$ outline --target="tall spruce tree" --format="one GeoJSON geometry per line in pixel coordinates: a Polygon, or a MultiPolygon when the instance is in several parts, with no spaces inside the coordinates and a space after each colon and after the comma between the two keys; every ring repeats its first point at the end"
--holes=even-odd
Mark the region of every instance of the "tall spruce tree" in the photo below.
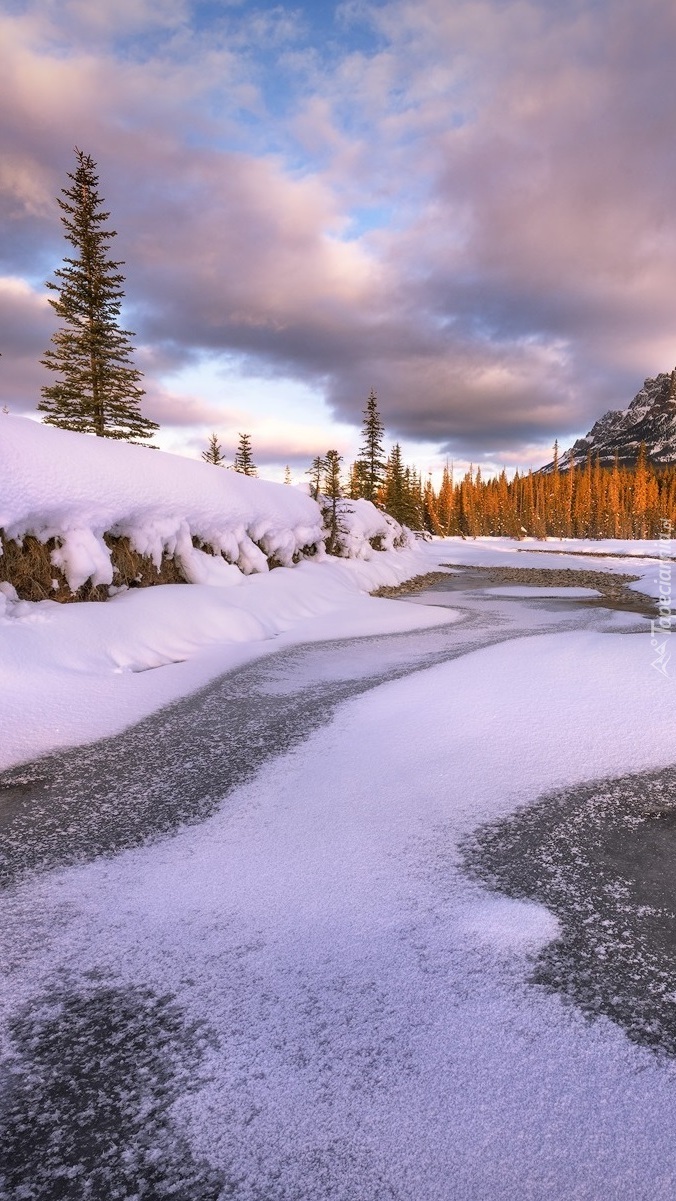
{"type": "Polygon", "coordinates": [[[245,475],[254,477],[257,476],[257,469],[253,461],[251,445],[251,436],[246,433],[239,433],[239,439],[234,461],[234,470],[245,475]]]}
{"type": "Polygon", "coordinates": [[[372,389],[366,404],[362,429],[363,441],[360,450],[360,472],[361,496],[375,503],[378,491],[385,477],[386,467],[383,444],[384,426],[378,409],[376,393],[372,389]]]}
{"type": "Polygon", "coordinates": [[[407,509],[405,470],[402,459],[400,443],[395,443],[388,458],[383,500],[385,511],[402,524],[406,519],[407,509]]]}
{"type": "Polygon", "coordinates": [[[38,406],[46,423],[71,430],[131,441],[150,438],[159,426],[141,415],[139,404],[144,391],[140,386],[141,374],[131,362],[131,331],[121,329],[118,322],[123,296],[124,277],[118,270],[123,264],[108,257],[110,242],[117,232],[103,227],[111,214],[103,210],[96,165],[91,156],[76,148],[76,169],[67,175],[72,183],[57,200],[61,210],[66,239],[75,249],[77,257],[64,257],[64,266],[55,271],[57,282],[47,281],[47,287],[59,295],[48,300],[63,324],[52,337],[53,348],[47,349],[41,363],[60,377],[56,383],[42,388],[43,399],[38,406]]]}

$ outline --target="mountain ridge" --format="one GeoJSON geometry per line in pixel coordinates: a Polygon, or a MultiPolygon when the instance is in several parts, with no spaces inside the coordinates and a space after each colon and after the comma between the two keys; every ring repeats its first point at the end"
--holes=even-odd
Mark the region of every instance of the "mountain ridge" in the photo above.
{"type": "MultiPolygon", "coordinates": [[[[647,459],[655,465],[663,465],[676,461],[676,368],[670,373],[660,373],[654,379],[648,378],[626,409],[608,411],[596,422],[585,436],[579,439],[559,457],[559,469],[565,471],[585,464],[589,454],[603,466],[612,466],[616,460],[620,466],[634,466],[637,460],[641,444],[645,444],[647,459]]],[[[546,473],[554,469],[552,461],[540,470],[546,473]]]]}

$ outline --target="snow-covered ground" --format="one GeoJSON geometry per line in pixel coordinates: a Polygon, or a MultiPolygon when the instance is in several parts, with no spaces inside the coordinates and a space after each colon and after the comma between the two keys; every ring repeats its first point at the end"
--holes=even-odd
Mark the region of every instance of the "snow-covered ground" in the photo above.
{"type": "MultiPolygon", "coordinates": [[[[508,814],[554,788],[671,765],[675,762],[674,681],[667,649],[658,657],[649,621],[633,614],[572,605],[555,591],[502,586],[498,595],[428,592],[412,602],[370,598],[366,592],[444,564],[584,569],[637,574],[637,590],[662,598],[671,569],[662,544],[441,540],[353,560],[306,562],[221,585],[170,586],[124,593],[103,604],[7,603],[1,623],[3,765],[118,730],[230,669],[264,656],[262,684],[281,711],[291,698],[319,699],[350,678],[366,682],[379,659],[410,663],[411,673],[346,700],[290,750],[267,749],[261,768],[199,824],[179,828],[158,841],[17,883],[1,899],[4,1049],[14,1040],[16,1074],[8,1102],[28,1123],[11,1144],[37,1157],[32,1193],[7,1182],[2,1201],[44,1197],[54,1163],[66,1174],[65,1196],[86,1198],[87,1120],[73,1106],[112,1107],[127,1142],[117,1157],[112,1133],[107,1196],[231,1197],[238,1201],[502,1201],[672,1199],[676,1180],[676,1073],[672,1064],[631,1043],[607,1018],[588,1022],[572,1006],[528,983],[533,953],[557,935],[557,922],[542,906],[489,893],[462,872],[458,844],[480,824],[508,814]],[[109,1183],[118,1168],[129,1180],[116,1193],[109,1183]]],[[[191,738],[187,727],[175,751],[188,755],[191,738]]],[[[223,739],[237,718],[223,713],[223,739]]]]}
{"type": "MultiPolygon", "coordinates": [[[[670,543],[618,541],[521,542],[499,539],[414,541],[408,548],[390,549],[396,532],[368,502],[358,502],[346,522],[351,559],[328,559],[321,550],[322,520],[317,504],[302,490],[269,483],[153,450],[54,429],[29,420],[0,415],[0,528],[10,538],[61,536],[58,559],[75,588],[88,576],[95,583],[113,581],[110,557],[102,533],[126,534],[137,549],[159,560],[163,552],[176,553],[194,584],[125,591],[103,604],[15,603],[7,586],[0,584],[0,682],[4,699],[0,769],[57,747],[81,743],[117,730],[246,660],[296,642],[400,631],[454,620],[453,612],[370,598],[365,594],[430,570],[447,561],[488,566],[577,567],[586,561],[550,553],[560,549],[579,554],[659,554],[670,543]],[[308,544],[319,544],[320,554],[292,566],[268,571],[265,556],[253,540],[290,563],[292,555],[308,544]],[[193,547],[193,535],[230,558],[232,564],[193,547]],[[387,550],[373,551],[368,540],[379,534],[387,550]]],[[[659,596],[659,561],[595,559],[591,566],[640,575],[636,589],[659,596]]]]}
{"type": "Polygon", "coordinates": [[[175,555],[191,584],[122,591],[105,603],[16,602],[11,585],[0,583],[0,683],[3,699],[0,769],[57,747],[84,742],[119,729],[230,668],[294,642],[399,630],[453,620],[453,614],[425,614],[385,600],[369,600],[367,593],[383,585],[394,585],[429,567],[426,553],[414,544],[391,549],[402,528],[366,501],[353,502],[341,518],[348,558],[337,560],[324,554],[321,510],[304,489],[275,484],[150,449],[51,428],[29,420],[0,415],[0,531],[15,541],[30,533],[42,541],[58,536],[60,543],[53,558],[75,590],[88,578],[95,584],[114,584],[112,564],[103,533],[128,537],[134,548],[159,563],[163,554],[175,555]],[[311,558],[291,563],[306,547],[317,548],[311,558]],[[269,572],[266,554],[287,565],[269,572]],[[194,537],[218,553],[208,554],[193,545],[194,537]],[[378,539],[384,550],[373,550],[370,539],[378,539]]]}
{"type": "Polygon", "coordinates": [[[294,643],[407,630],[454,620],[454,614],[370,597],[367,592],[382,585],[393,585],[430,567],[423,550],[384,551],[373,561],[326,560],[244,577],[231,587],[169,585],[123,592],[105,603],[58,604],[50,601],[9,603],[0,619],[0,668],[3,694],[0,769],[56,747],[77,744],[116,731],[231,668],[294,643]]]}
{"type": "MultiPolygon", "coordinates": [[[[537,614],[528,597],[502,597],[492,602],[491,625],[509,603],[513,631],[522,635],[387,684],[341,706],[332,721],[291,752],[272,760],[208,820],[152,845],[38,878],[10,891],[3,902],[9,1010],[23,1013],[33,1049],[60,1018],[94,1056],[107,1025],[74,1023],[72,996],[92,1007],[102,996],[123,1011],[141,985],[152,998],[171,995],[184,1023],[205,1022],[192,1070],[169,1109],[170,1133],[155,1124],[147,1097],[149,1137],[170,1182],[186,1180],[184,1196],[230,1196],[242,1201],[338,1198],[415,1200],[672,1198],[676,1175],[675,1071],[671,1065],[628,1043],[622,1031],[604,1019],[591,1024],[570,1007],[528,984],[531,955],[558,933],[555,919],[539,906],[489,894],[459,871],[457,842],[479,824],[531,802],[551,787],[673,763],[675,752],[673,679],[651,669],[650,638],[633,615],[611,613],[593,630],[587,610],[578,628],[555,633],[556,609],[537,614]],[[202,1191],[189,1192],[187,1163],[202,1181],[202,1191]],[[220,1193],[204,1182],[213,1170],[223,1173],[220,1193]]],[[[520,562],[526,557],[512,544],[428,547],[428,559],[520,562]]],[[[303,686],[303,659],[298,672],[270,677],[279,703],[303,686]]],[[[149,1172],[143,1129],[132,1126],[129,1162],[149,1172]]],[[[340,680],[358,644],[327,660],[340,680]]],[[[436,593],[401,607],[427,619],[436,593]]],[[[445,637],[461,636],[467,608],[445,637]]],[[[391,605],[363,600],[387,619],[391,605]]]]}

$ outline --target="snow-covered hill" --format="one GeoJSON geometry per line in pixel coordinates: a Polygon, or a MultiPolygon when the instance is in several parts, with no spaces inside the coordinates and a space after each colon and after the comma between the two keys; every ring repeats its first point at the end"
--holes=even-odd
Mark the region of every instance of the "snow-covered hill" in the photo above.
{"type": "MultiPolygon", "coordinates": [[[[47,585],[60,600],[88,584],[104,588],[125,582],[117,574],[111,543],[124,538],[131,551],[153,563],[156,570],[169,559],[177,568],[177,577],[191,583],[232,584],[239,576],[268,571],[270,566],[292,567],[306,557],[322,558],[325,552],[321,507],[302,489],[251,478],[204,463],[129,444],[51,428],[26,419],[0,415],[0,538],[20,545],[28,534],[48,548],[47,585]]],[[[363,559],[407,542],[401,527],[367,501],[341,502],[342,549],[345,557],[363,559]]],[[[8,555],[0,555],[0,578],[13,583],[8,555]]]]}
{"type": "MultiPolygon", "coordinates": [[[[602,466],[611,466],[617,457],[620,465],[633,465],[636,461],[641,443],[645,444],[648,458],[655,464],[664,464],[676,461],[676,370],[669,374],[661,373],[654,379],[646,379],[642,388],[626,409],[608,412],[597,421],[585,437],[577,440],[560,458],[561,470],[584,465],[589,452],[595,460],[597,455],[602,466]]],[[[544,470],[551,470],[551,463],[544,470]]]]}

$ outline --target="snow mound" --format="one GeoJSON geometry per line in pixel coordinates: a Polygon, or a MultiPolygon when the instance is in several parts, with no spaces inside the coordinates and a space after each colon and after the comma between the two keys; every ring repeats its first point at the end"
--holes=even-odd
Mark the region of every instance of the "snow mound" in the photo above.
{"type": "MultiPolygon", "coordinates": [[[[325,554],[323,517],[319,504],[302,490],[253,478],[207,464],[143,447],[49,427],[28,419],[4,416],[0,425],[0,530],[5,538],[20,542],[29,534],[43,543],[56,539],[50,562],[62,571],[73,593],[88,581],[95,585],[112,586],[114,569],[104,535],[127,538],[132,548],[159,567],[164,558],[175,559],[188,583],[226,585],[239,584],[243,576],[268,571],[271,564],[290,567],[308,555],[321,559],[325,554]]],[[[407,537],[400,526],[366,501],[343,503],[344,554],[348,558],[369,559],[378,550],[407,545],[407,537]]]]}
{"type": "MultiPolygon", "coordinates": [[[[394,518],[378,509],[367,499],[343,499],[337,502],[338,543],[340,556],[348,558],[369,560],[379,552],[399,549],[414,545],[415,537],[407,527],[402,527],[394,518]]],[[[331,503],[326,497],[319,497],[327,521],[331,503]]]]}

